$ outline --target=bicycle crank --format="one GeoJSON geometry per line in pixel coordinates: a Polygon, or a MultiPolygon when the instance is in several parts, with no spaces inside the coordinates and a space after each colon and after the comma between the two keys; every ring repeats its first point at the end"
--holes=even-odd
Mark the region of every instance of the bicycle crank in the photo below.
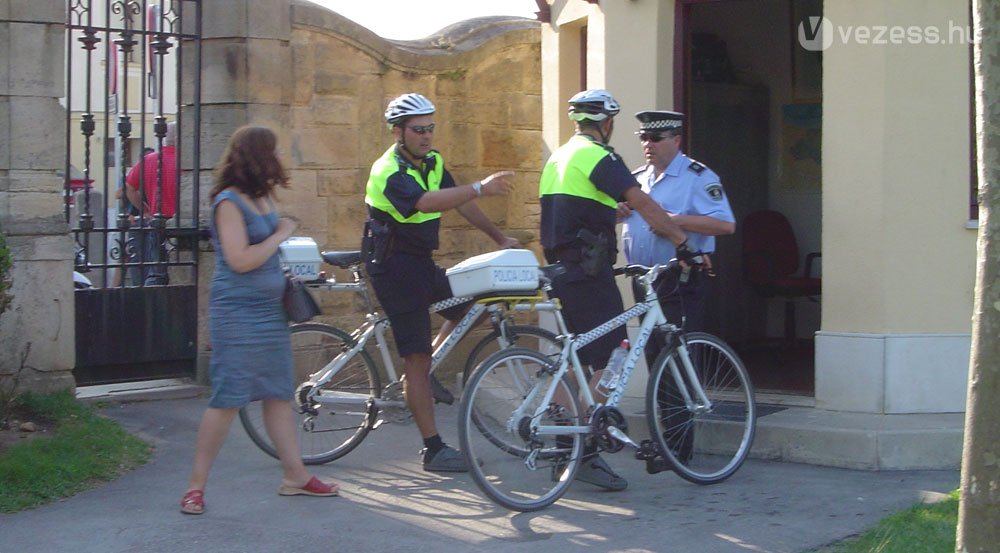
{"type": "Polygon", "coordinates": [[[620,443],[628,446],[634,449],[638,450],[640,446],[636,443],[626,434],[621,430],[614,426],[609,426],[607,430],[611,437],[618,441],[620,443]]]}
{"type": "Polygon", "coordinates": [[[389,384],[383,389],[379,410],[381,417],[376,423],[374,429],[384,423],[390,423],[405,424],[413,421],[413,417],[405,402],[402,383],[397,381],[389,384]]]}
{"type": "Polygon", "coordinates": [[[591,418],[591,425],[592,431],[601,449],[610,453],[618,452],[626,445],[639,450],[639,446],[627,434],[627,422],[620,410],[615,407],[601,406],[596,410],[591,418]]]}

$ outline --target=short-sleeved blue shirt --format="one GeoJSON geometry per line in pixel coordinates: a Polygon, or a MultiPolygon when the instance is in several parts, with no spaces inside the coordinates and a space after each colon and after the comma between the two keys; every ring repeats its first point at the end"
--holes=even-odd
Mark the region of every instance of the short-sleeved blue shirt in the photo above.
{"type": "MultiPolygon", "coordinates": [[[[707,216],[729,222],[736,222],[731,207],[723,189],[718,175],[709,168],[680,152],[657,179],[652,165],[643,166],[633,173],[644,191],[648,194],[665,210],[676,215],[698,215],[707,216]]],[[[675,257],[675,247],[670,240],[655,235],[638,213],[634,212],[624,221],[623,234],[623,248],[628,262],[650,266],[667,261],[675,257]]],[[[715,251],[715,237],[687,231],[690,250],[710,253],[715,251]]]]}

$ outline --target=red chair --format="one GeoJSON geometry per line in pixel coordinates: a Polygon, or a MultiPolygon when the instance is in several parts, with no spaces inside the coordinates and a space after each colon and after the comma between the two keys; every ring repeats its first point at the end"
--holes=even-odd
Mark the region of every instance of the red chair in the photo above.
{"type": "Polygon", "coordinates": [[[742,224],[742,256],[744,281],[754,289],[756,293],[765,298],[781,297],[785,299],[784,337],[787,344],[794,343],[796,330],[794,299],[807,298],[816,302],[821,294],[821,279],[812,276],[813,261],[821,256],[821,252],[813,252],[806,255],[804,273],[799,277],[800,254],[792,228],[785,216],[774,210],[761,210],[748,214],[742,224]]]}

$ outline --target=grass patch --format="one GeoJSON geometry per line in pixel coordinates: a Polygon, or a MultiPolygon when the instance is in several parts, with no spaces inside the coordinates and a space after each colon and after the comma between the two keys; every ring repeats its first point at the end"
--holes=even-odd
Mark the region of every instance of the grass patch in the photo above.
{"type": "Polygon", "coordinates": [[[816,553],[954,553],[955,547],[959,500],[959,493],[956,489],[943,501],[931,504],[922,504],[886,517],[874,528],[858,536],[817,551],[816,553]]]}
{"type": "Polygon", "coordinates": [[[40,395],[26,393],[19,398],[20,405],[38,417],[51,421],[56,427],[51,436],[39,437],[12,446],[0,456],[0,513],[10,513],[39,506],[86,490],[101,482],[109,481],[145,463],[151,455],[151,446],[124,431],[116,422],[98,415],[87,405],[79,403],[69,390],[52,394],[40,395]]]}

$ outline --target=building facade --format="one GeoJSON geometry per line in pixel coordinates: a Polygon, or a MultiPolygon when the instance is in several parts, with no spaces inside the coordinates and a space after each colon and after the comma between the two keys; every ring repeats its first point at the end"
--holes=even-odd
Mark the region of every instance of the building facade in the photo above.
{"type": "MultiPolygon", "coordinates": [[[[642,164],[631,113],[649,108],[682,111],[689,115],[684,150],[719,172],[737,217],[737,236],[718,239],[723,275],[716,290],[714,330],[734,344],[750,343],[761,328],[769,339],[781,335],[782,300],[757,298],[739,279],[741,223],[747,213],[764,208],[785,213],[795,231],[801,252],[822,252],[818,275],[823,279],[819,302],[798,301],[796,341],[812,341],[811,386],[786,395],[777,377],[773,401],[793,394],[792,404],[835,413],[853,413],[883,417],[959,413],[965,410],[976,250],[970,12],[968,2],[757,0],[644,0],[629,2],[551,1],[542,33],[544,140],[550,151],[572,133],[564,112],[566,99],[582,88],[608,88],[624,107],[611,145],[634,167],[642,164]]],[[[777,359],[761,378],[800,369],[777,359]]],[[[961,441],[960,419],[952,417],[944,424],[961,441]]],[[[960,447],[954,451],[953,466],[957,466],[960,447]]]]}

